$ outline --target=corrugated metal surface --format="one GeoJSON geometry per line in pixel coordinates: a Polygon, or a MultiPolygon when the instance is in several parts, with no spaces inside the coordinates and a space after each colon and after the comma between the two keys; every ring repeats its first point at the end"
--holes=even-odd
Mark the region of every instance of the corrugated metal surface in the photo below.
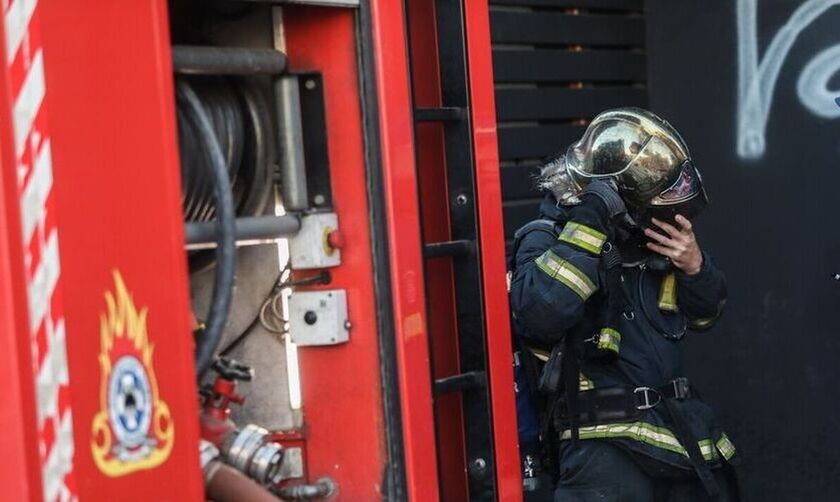
{"type": "Polygon", "coordinates": [[[518,227],[536,216],[541,195],[533,189],[533,179],[541,159],[564,149],[582,134],[588,120],[604,109],[620,106],[647,106],[648,97],[646,83],[645,22],[642,0],[490,0],[490,14],[496,93],[499,147],[504,203],[505,230],[508,240],[518,227]]]}

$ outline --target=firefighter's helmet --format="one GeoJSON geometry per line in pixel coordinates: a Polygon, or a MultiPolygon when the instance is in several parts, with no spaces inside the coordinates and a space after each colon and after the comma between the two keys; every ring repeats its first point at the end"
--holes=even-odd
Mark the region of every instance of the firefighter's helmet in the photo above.
{"type": "Polygon", "coordinates": [[[636,214],[649,213],[667,217],[669,213],[679,212],[689,218],[695,216],[705,205],[707,201],[701,178],[691,159],[687,145],[677,131],[666,121],[649,111],[637,108],[626,107],[605,111],[594,118],[579,141],[569,147],[565,156],[566,169],[571,177],[581,188],[594,178],[611,178],[615,180],[622,198],[636,214]]]}

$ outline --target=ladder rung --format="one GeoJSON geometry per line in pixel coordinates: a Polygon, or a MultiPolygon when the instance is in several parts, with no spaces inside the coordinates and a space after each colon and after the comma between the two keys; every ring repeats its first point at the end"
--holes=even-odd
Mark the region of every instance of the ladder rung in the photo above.
{"type": "Polygon", "coordinates": [[[469,240],[457,240],[453,241],[449,241],[427,244],[424,247],[424,257],[429,258],[446,257],[465,256],[469,254],[473,251],[473,241],[469,240]]]}
{"type": "Polygon", "coordinates": [[[419,108],[415,109],[414,114],[415,121],[421,122],[462,121],[466,115],[464,108],[454,107],[443,107],[441,108],[419,108]]]}
{"type": "Polygon", "coordinates": [[[435,380],[434,387],[434,393],[438,395],[456,392],[460,392],[482,388],[486,386],[486,374],[481,371],[472,371],[435,380]]]}

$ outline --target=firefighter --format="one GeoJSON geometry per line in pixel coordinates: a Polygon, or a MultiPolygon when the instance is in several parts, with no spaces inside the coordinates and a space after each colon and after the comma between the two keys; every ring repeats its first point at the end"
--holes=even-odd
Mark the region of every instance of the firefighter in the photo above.
{"type": "Polygon", "coordinates": [[[683,373],[681,341],[687,332],[709,329],[720,316],[726,297],[725,277],[698,244],[691,221],[707,203],[701,178],[680,135],[665,121],[650,112],[632,107],[605,111],[592,121],[581,139],[544,167],[539,185],[549,192],[541,206],[541,218],[518,231],[514,244],[510,290],[514,329],[521,351],[545,361],[537,386],[547,398],[551,439],[557,440],[555,501],[650,501],[737,500],[733,467],[738,462],[733,445],[683,373]]]}

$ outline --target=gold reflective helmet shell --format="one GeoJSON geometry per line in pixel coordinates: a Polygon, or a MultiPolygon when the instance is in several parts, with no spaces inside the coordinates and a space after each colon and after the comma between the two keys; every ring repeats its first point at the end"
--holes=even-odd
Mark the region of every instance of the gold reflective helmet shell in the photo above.
{"type": "Polygon", "coordinates": [[[703,203],[697,209],[702,209],[706,199],[699,173],[694,167],[686,144],[677,131],[666,121],[649,111],[637,108],[626,107],[608,110],[596,116],[589,125],[581,139],[569,147],[565,157],[566,167],[570,175],[581,188],[594,179],[612,178],[616,181],[620,194],[630,208],[638,211],[657,206],[672,206],[684,203],[699,196],[703,203]]]}

